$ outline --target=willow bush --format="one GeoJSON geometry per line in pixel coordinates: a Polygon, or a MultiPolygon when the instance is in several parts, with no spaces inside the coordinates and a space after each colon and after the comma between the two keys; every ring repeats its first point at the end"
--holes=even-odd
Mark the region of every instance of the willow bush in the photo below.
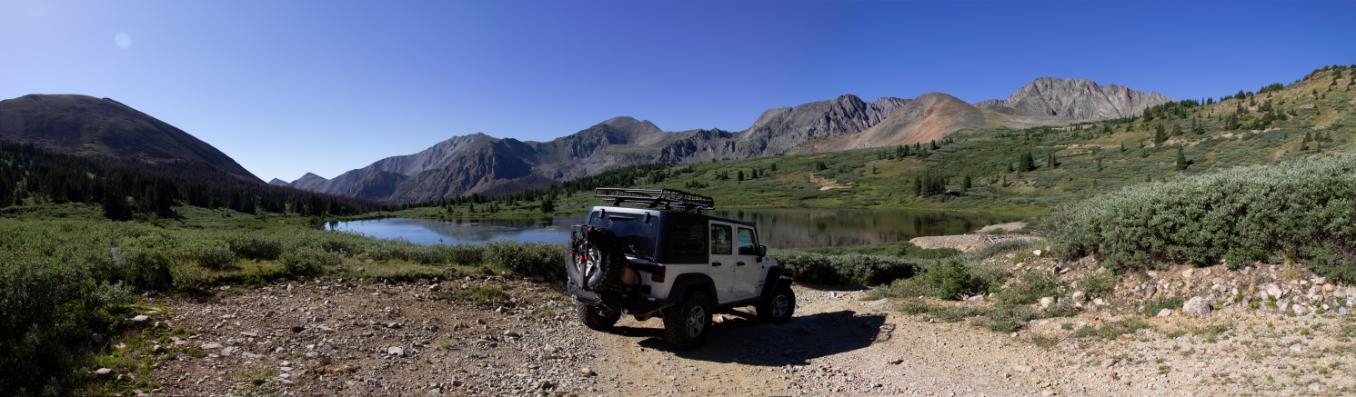
{"type": "Polygon", "coordinates": [[[1356,282],[1356,193],[1356,157],[1344,155],[1313,160],[1299,160],[1264,166],[1241,167],[1170,181],[1139,185],[1077,203],[1055,212],[1048,223],[1053,227],[1052,239],[1067,260],[1093,254],[1117,270],[1145,269],[1173,263],[1215,264],[1223,260],[1234,266],[1257,260],[1302,260],[1318,273],[1344,282],[1356,282]]]}
{"type": "Polygon", "coordinates": [[[898,257],[855,254],[833,255],[793,251],[782,251],[773,256],[776,260],[789,268],[796,281],[814,284],[836,285],[843,284],[866,285],[877,285],[886,284],[897,279],[912,277],[922,267],[918,262],[898,257]]]}

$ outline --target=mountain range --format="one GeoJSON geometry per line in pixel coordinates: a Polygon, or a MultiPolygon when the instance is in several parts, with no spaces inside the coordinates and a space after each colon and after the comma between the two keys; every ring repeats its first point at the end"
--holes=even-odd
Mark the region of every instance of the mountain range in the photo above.
{"type": "MultiPolygon", "coordinates": [[[[395,203],[419,203],[474,194],[494,196],[547,187],[559,182],[627,166],[643,164],[679,164],[802,153],[826,152],[929,142],[963,129],[1055,125],[1133,116],[1147,108],[1170,101],[1168,97],[1085,80],[1037,78],[1002,100],[990,100],[972,104],[945,93],[927,93],[911,99],[887,97],[868,102],[854,95],[766,110],[744,131],[705,129],[667,132],[651,122],[624,116],[609,119],[580,131],[544,143],[492,137],[482,133],[452,137],[414,154],[389,157],[329,179],[310,173],[290,182],[273,179],[269,184],[334,195],[395,203]]],[[[57,153],[118,158],[165,165],[186,164],[215,171],[232,178],[259,183],[259,179],[216,148],[175,127],[112,99],[75,95],[28,95],[0,102],[0,141],[28,144],[57,153]]]]}
{"type": "Polygon", "coordinates": [[[511,138],[497,138],[481,133],[450,138],[417,153],[386,158],[327,180],[310,172],[291,183],[275,179],[269,183],[328,194],[400,203],[428,202],[470,194],[494,196],[549,186],[560,181],[596,174],[610,169],[639,164],[679,164],[728,159],[741,159],[793,153],[825,152],[928,142],[963,129],[1055,125],[1135,116],[1148,107],[1172,101],[1164,95],[1138,91],[1115,85],[1103,85],[1087,80],[1037,78],[1005,98],[971,104],[945,93],[927,93],[911,99],[886,97],[867,102],[853,95],[765,111],[744,131],[727,131],[718,129],[665,132],[651,122],[624,116],[612,118],[580,131],[546,142],[522,141],[511,138]]]}

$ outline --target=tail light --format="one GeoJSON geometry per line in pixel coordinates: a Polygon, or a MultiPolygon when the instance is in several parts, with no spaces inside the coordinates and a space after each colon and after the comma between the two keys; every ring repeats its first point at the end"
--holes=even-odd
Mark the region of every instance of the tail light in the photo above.
{"type": "Polygon", "coordinates": [[[661,283],[665,281],[666,273],[666,267],[662,266],[656,266],[651,269],[651,280],[657,283],[661,283]]]}

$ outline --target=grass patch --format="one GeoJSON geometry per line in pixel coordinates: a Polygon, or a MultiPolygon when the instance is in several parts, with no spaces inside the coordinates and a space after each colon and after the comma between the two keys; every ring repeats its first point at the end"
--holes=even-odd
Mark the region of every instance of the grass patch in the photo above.
{"type": "Polygon", "coordinates": [[[916,299],[909,299],[902,302],[899,307],[900,310],[908,314],[915,315],[926,315],[932,318],[945,322],[957,322],[974,317],[987,315],[991,309],[983,307],[977,307],[965,305],[943,305],[931,304],[922,300],[916,299]]]}
{"type": "Polygon", "coordinates": [[[1173,297],[1171,298],[1158,298],[1147,303],[1143,311],[1144,316],[1155,317],[1161,310],[1165,309],[1176,310],[1181,308],[1184,302],[1180,297],[1173,297]]]}
{"type": "Polygon", "coordinates": [[[509,297],[500,285],[478,285],[463,289],[454,289],[443,293],[444,298],[452,300],[480,306],[492,306],[507,302],[509,297]]]}
{"type": "Polygon", "coordinates": [[[1060,340],[1057,338],[1049,337],[1041,335],[1036,335],[1031,338],[1031,342],[1038,347],[1045,349],[1049,349],[1055,347],[1060,340]]]}
{"type": "Polygon", "coordinates": [[[1106,323],[1099,327],[1087,325],[1080,328],[1074,332],[1073,336],[1078,338],[1095,337],[1099,337],[1103,339],[1112,340],[1119,338],[1124,335],[1134,334],[1137,330],[1151,328],[1149,324],[1139,319],[1127,319],[1106,323]]]}

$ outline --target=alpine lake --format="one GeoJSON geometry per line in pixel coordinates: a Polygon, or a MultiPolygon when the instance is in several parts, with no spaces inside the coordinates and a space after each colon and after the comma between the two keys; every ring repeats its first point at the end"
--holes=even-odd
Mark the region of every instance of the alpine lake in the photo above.
{"type": "MultiPolygon", "coordinates": [[[[827,209],[747,209],[711,211],[713,215],[755,222],[758,226],[760,242],[774,248],[799,248],[882,244],[908,240],[920,236],[959,234],[968,233],[986,225],[1005,222],[1013,219],[990,215],[950,212],[905,210],[827,209]]],[[[579,214],[527,219],[499,220],[470,219],[464,220],[441,220],[394,218],[328,222],[324,225],[326,230],[359,234],[375,238],[404,240],[419,244],[481,244],[502,241],[564,244],[568,242],[570,227],[584,222],[586,214],[579,214]]]]}

